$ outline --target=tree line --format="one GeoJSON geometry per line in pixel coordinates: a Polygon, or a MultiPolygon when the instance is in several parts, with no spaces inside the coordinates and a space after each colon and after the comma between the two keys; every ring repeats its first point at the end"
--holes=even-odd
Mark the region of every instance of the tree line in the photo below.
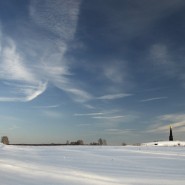
{"type": "MultiPolygon", "coordinates": [[[[97,142],[92,142],[89,144],[84,144],[84,141],[83,140],[71,141],[72,142],[68,141],[67,140],[66,144],[58,144],[54,143],[48,144],[14,144],[17,145],[33,145],[38,146],[43,145],[41,146],[45,145],[49,146],[47,145],[107,145],[107,141],[105,139],[99,138],[97,142]]],[[[8,145],[9,145],[9,140],[7,136],[3,136],[1,139],[1,143],[8,145]]]]}

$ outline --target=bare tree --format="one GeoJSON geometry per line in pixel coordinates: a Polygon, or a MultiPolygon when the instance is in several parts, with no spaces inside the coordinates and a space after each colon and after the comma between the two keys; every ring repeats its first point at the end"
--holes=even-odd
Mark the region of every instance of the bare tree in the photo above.
{"type": "Polygon", "coordinates": [[[84,145],[84,144],[83,140],[79,140],[75,143],[78,145],[84,145]]]}
{"type": "Polygon", "coordinates": [[[1,142],[4,144],[9,145],[9,140],[7,136],[3,136],[1,139],[1,142]]]}
{"type": "Polygon", "coordinates": [[[107,142],[104,138],[103,141],[103,145],[107,145],[107,142]]]}
{"type": "Polygon", "coordinates": [[[107,141],[104,139],[100,138],[98,141],[98,144],[101,145],[107,145],[107,141]]]}
{"type": "Polygon", "coordinates": [[[127,145],[124,141],[122,144],[122,146],[126,146],[127,145]]]}
{"type": "Polygon", "coordinates": [[[95,142],[91,142],[90,145],[99,145],[99,143],[95,142]]]}
{"type": "Polygon", "coordinates": [[[100,138],[98,141],[99,145],[103,145],[103,140],[100,138]]]}
{"type": "Polygon", "coordinates": [[[71,144],[69,145],[84,145],[84,144],[83,140],[78,140],[74,142],[69,143],[71,144]]]}

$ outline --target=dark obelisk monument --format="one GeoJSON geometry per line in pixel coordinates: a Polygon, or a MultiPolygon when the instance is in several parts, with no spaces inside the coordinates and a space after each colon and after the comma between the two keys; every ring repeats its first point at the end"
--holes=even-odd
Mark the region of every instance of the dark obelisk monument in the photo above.
{"type": "Polygon", "coordinates": [[[170,130],[169,141],[173,141],[173,140],[172,127],[170,125],[170,130]]]}

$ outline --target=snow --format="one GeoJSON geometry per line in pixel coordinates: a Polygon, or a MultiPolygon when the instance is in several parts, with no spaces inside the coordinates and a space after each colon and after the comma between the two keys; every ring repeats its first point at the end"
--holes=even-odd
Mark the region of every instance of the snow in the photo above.
{"type": "Polygon", "coordinates": [[[183,141],[158,141],[156,142],[143,143],[142,145],[145,146],[185,146],[185,142],[183,141]]]}
{"type": "Polygon", "coordinates": [[[172,147],[134,146],[58,146],[22,146],[0,145],[0,184],[5,185],[114,185],[118,184],[123,185],[185,185],[185,147],[172,147]]]}

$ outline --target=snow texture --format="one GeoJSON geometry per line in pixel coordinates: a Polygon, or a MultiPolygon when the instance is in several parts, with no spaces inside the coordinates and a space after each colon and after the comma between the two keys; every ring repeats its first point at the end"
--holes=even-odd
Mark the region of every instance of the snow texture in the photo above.
{"type": "Polygon", "coordinates": [[[20,146],[0,145],[0,184],[3,185],[118,185],[185,185],[185,147],[172,147],[134,146],[38,146],[20,146]]]}

